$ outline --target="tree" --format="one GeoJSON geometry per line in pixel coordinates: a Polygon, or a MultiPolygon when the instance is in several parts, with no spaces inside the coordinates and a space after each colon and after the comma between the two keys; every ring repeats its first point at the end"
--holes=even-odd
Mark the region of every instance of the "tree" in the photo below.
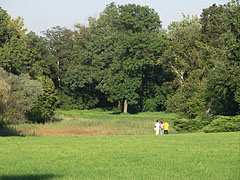
{"type": "Polygon", "coordinates": [[[223,32],[223,33],[221,36],[221,38],[223,42],[223,49],[226,51],[227,57],[230,60],[237,63],[233,66],[239,66],[240,60],[240,18],[239,20],[240,14],[240,7],[239,0],[234,0],[225,5],[226,10],[226,14],[225,15],[221,17],[221,22],[225,24],[227,27],[227,31],[223,32]]]}
{"type": "Polygon", "coordinates": [[[9,37],[8,36],[8,31],[7,27],[10,20],[10,17],[5,10],[3,10],[0,6],[0,47],[2,47],[5,42],[6,42],[9,37]]]}
{"type": "Polygon", "coordinates": [[[221,51],[224,56],[221,61],[217,61],[214,65],[214,67],[208,76],[208,81],[207,88],[206,99],[213,114],[226,115],[236,115],[239,111],[239,102],[238,98],[239,90],[239,78],[240,60],[239,62],[240,55],[239,50],[240,46],[239,21],[239,13],[240,9],[239,2],[238,0],[236,1],[232,1],[227,4],[222,6],[218,6],[214,5],[204,11],[203,10],[202,18],[203,30],[204,37],[209,41],[207,43],[214,47],[216,47],[221,51]]]}
{"type": "Polygon", "coordinates": [[[58,98],[56,94],[57,93],[55,88],[54,84],[51,79],[45,76],[41,76],[36,79],[41,82],[42,86],[43,93],[39,96],[38,97],[37,102],[36,100],[32,108],[27,111],[26,114],[29,121],[40,123],[45,123],[53,120],[54,116],[54,113],[58,104],[58,98]]]}
{"type": "Polygon", "coordinates": [[[0,124],[13,124],[11,123],[18,124],[24,122],[25,120],[24,116],[27,110],[31,109],[38,96],[42,93],[41,85],[38,81],[30,79],[29,75],[25,74],[18,76],[11,74],[8,73],[1,68],[0,69],[0,81],[1,85],[0,92],[0,109],[1,113],[0,118],[0,124]]]}
{"type": "Polygon", "coordinates": [[[240,86],[240,69],[238,66],[234,66],[228,65],[224,63],[218,63],[212,70],[209,75],[208,78],[206,98],[212,113],[215,115],[222,115],[233,116],[239,113],[239,100],[238,98],[240,86]]]}
{"type": "Polygon", "coordinates": [[[31,51],[32,55],[33,53],[34,60],[30,70],[29,71],[30,76],[36,78],[34,77],[43,76],[48,76],[53,82],[57,82],[56,73],[57,75],[57,60],[55,56],[53,55],[52,54],[49,47],[49,43],[45,38],[37,36],[34,32],[29,32],[26,36],[26,41],[27,45],[31,51]]]}
{"type": "Polygon", "coordinates": [[[199,115],[207,111],[207,103],[205,99],[206,87],[206,78],[212,67],[214,67],[215,61],[223,61],[225,57],[223,52],[216,48],[210,46],[201,41],[202,38],[201,33],[201,25],[196,17],[193,16],[191,20],[189,16],[184,16],[183,20],[179,22],[175,22],[168,27],[170,28],[169,35],[169,39],[167,47],[163,54],[159,59],[158,63],[170,70],[175,76],[174,80],[171,83],[172,88],[176,90],[175,93],[168,97],[166,104],[168,111],[180,113],[190,118],[194,118],[199,115]]]}
{"type": "Polygon", "coordinates": [[[70,30],[66,28],[63,28],[59,26],[57,26],[50,29],[49,29],[44,32],[45,37],[48,41],[50,45],[49,46],[50,49],[52,54],[56,59],[57,74],[55,75],[57,80],[57,82],[54,82],[56,87],[59,88],[61,88],[62,84],[62,79],[64,76],[66,72],[68,67],[72,64],[73,60],[72,54],[73,44],[73,32],[70,30]]]}
{"type": "Polygon", "coordinates": [[[33,55],[31,52],[31,48],[30,50],[28,46],[27,48],[25,33],[26,31],[27,30],[23,28],[23,19],[20,17],[13,19],[8,15],[6,11],[1,8],[0,9],[0,62],[0,67],[2,67],[9,72],[16,74],[25,73],[29,70],[31,65],[33,61],[33,55]]]}
{"type": "Polygon", "coordinates": [[[13,36],[10,40],[5,43],[1,49],[0,47],[0,66],[2,67],[9,72],[19,75],[19,74],[29,72],[34,61],[34,57],[31,51],[32,50],[28,48],[26,41],[22,38],[19,39],[17,36],[13,36]]]}
{"type": "Polygon", "coordinates": [[[223,46],[223,43],[221,39],[221,34],[227,31],[228,28],[227,27],[226,23],[222,23],[222,20],[221,20],[223,16],[226,16],[226,8],[222,5],[216,6],[218,5],[214,4],[208,8],[204,9],[201,15],[200,22],[202,26],[202,32],[203,36],[202,41],[213,47],[220,48],[223,46]]]}
{"type": "Polygon", "coordinates": [[[105,74],[100,81],[99,86],[103,92],[109,94],[109,100],[113,102],[120,102],[124,103],[124,111],[126,114],[128,104],[137,104],[139,97],[138,91],[142,85],[143,71],[146,66],[153,65],[160,50],[158,49],[151,49],[156,43],[155,39],[158,35],[161,26],[161,22],[156,12],[148,7],[130,4],[118,7],[113,3],[108,6],[100,16],[99,21],[103,22],[111,28],[114,33],[115,39],[113,57],[110,66],[104,70],[105,74]]]}
{"type": "Polygon", "coordinates": [[[174,35],[178,33],[178,32],[183,30],[184,29],[190,29],[200,31],[202,27],[202,26],[199,21],[199,18],[197,16],[193,16],[182,14],[183,16],[183,20],[182,20],[178,22],[172,22],[168,27],[168,33],[171,38],[176,38],[178,37],[174,35]]]}
{"type": "Polygon", "coordinates": [[[174,81],[176,89],[179,86],[184,86],[185,81],[189,78],[194,71],[201,71],[203,76],[205,74],[213,67],[213,62],[217,56],[219,59],[222,59],[222,53],[215,49],[201,42],[201,26],[197,19],[193,15],[193,20],[189,19],[189,17],[184,16],[184,18],[181,22],[177,23],[176,22],[170,25],[170,32],[167,47],[162,56],[159,58],[158,63],[169,69],[174,73],[176,77],[174,81]]]}

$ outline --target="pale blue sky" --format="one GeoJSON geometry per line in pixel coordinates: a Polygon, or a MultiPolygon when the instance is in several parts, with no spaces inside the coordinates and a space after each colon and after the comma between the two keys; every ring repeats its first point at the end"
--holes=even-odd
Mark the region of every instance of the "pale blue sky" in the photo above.
{"type": "Polygon", "coordinates": [[[163,28],[167,28],[170,23],[174,21],[180,21],[182,18],[182,13],[187,14],[200,16],[202,9],[207,8],[214,3],[219,4],[225,4],[231,0],[0,0],[0,5],[3,9],[7,10],[8,14],[13,18],[20,16],[24,18],[24,22],[25,26],[29,31],[35,31],[38,35],[42,31],[46,30],[54,26],[58,25],[62,27],[73,28],[74,24],[79,23],[87,25],[88,19],[89,16],[98,17],[99,13],[103,11],[108,3],[114,2],[117,4],[126,4],[133,3],[142,5],[146,5],[155,10],[158,14],[162,22],[163,28]]]}

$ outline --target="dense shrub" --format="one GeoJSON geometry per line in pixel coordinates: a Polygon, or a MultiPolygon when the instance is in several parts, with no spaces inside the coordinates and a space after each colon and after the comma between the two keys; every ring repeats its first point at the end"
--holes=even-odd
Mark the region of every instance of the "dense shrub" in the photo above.
{"type": "Polygon", "coordinates": [[[213,120],[210,124],[203,128],[203,131],[207,133],[220,132],[227,132],[240,131],[240,115],[232,117],[230,116],[217,116],[217,118],[213,120]]]}
{"type": "Polygon", "coordinates": [[[214,118],[214,116],[210,116],[206,115],[204,116],[197,116],[196,118],[192,119],[181,118],[179,119],[175,119],[173,123],[174,125],[174,129],[179,132],[190,132],[195,131],[201,129],[205,126],[209,124],[214,118]]]}
{"type": "Polygon", "coordinates": [[[189,132],[199,129],[200,123],[200,121],[196,119],[191,119],[181,118],[183,119],[178,119],[174,120],[174,129],[179,132],[189,132]]]}
{"type": "Polygon", "coordinates": [[[37,99],[38,96],[42,94],[42,88],[41,84],[37,81],[36,80],[32,80],[29,75],[25,74],[22,74],[18,76],[7,72],[1,68],[0,69],[0,126],[3,126],[9,124],[19,124],[24,122],[25,120],[25,115],[24,117],[25,112],[32,108],[37,99]]]}

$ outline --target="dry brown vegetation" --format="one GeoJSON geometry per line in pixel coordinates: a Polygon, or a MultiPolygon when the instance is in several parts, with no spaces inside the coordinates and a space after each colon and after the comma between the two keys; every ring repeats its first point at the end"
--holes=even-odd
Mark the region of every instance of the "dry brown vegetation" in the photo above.
{"type": "Polygon", "coordinates": [[[73,127],[63,128],[51,127],[45,126],[47,127],[42,126],[44,127],[41,127],[33,129],[25,130],[20,127],[15,129],[17,130],[16,131],[20,133],[20,135],[29,136],[33,135],[36,136],[91,136],[110,135],[114,135],[121,134],[118,130],[106,127],[100,126],[82,127],[73,127]]]}

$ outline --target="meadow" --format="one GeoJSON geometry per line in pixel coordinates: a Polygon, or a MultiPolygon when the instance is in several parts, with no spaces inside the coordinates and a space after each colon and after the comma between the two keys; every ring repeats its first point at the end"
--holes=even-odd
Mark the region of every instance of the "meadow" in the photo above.
{"type": "Polygon", "coordinates": [[[239,154],[240,140],[239,132],[233,133],[217,133],[208,134],[202,133],[180,134],[172,134],[160,136],[150,135],[127,135],[105,136],[81,136],[29,137],[0,137],[0,180],[82,180],[106,180],[127,180],[131,179],[142,180],[160,179],[167,180],[196,180],[200,179],[205,180],[236,180],[240,178],[240,158],[239,154]]]}
{"type": "Polygon", "coordinates": [[[105,111],[102,109],[95,109],[93,110],[58,110],[56,113],[54,122],[50,122],[45,124],[30,124],[12,125],[10,133],[13,133],[14,135],[29,136],[85,136],[108,135],[149,135],[154,134],[153,123],[157,120],[167,121],[170,123],[170,127],[169,131],[173,134],[176,132],[171,125],[171,122],[178,117],[177,115],[172,113],[158,112],[147,112],[135,114],[129,114],[117,113],[113,111],[105,111]]]}

